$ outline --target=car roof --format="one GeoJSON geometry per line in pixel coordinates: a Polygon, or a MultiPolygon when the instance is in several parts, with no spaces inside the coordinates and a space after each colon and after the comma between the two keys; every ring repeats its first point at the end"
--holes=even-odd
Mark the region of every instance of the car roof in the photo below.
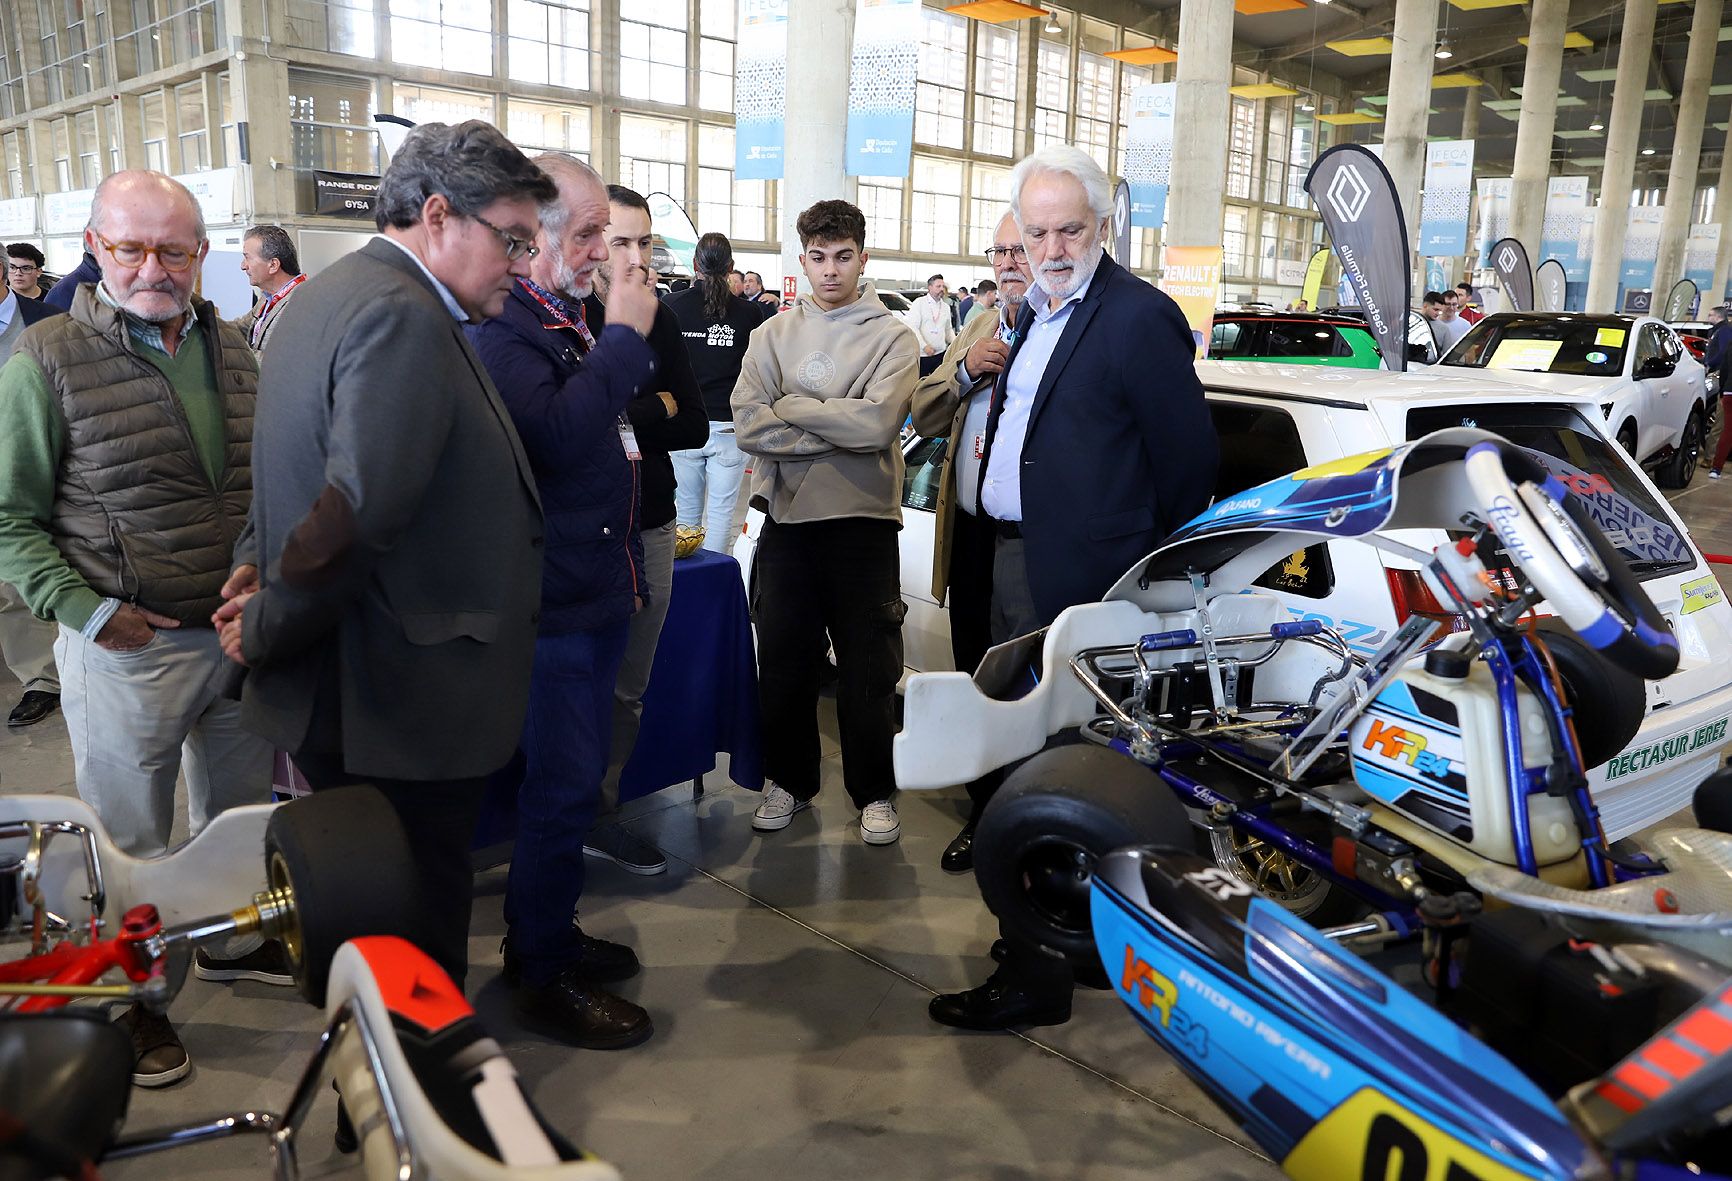
{"type": "Polygon", "coordinates": [[[1217,312],[1213,318],[1215,324],[1240,321],[1261,322],[1289,322],[1305,324],[1319,324],[1368,330],[1367,324],[1360,319],[1312,313],[1265,312],[1253,310],[1245,311],[1217,312]]]}
{"type": "Polygon", "coordinates": [[[1537,390],[1525,385],[1484,376],[1482,370],[1441,371],[1435,367],[1421,366],[1404,372],[1286,364],[1269,361],[1200,360],[1195,372],[1207,391],[1353,409],[1370,409],[1374,403],[1393,401],[1414,404],[1458,402],[1500,396],[1520,397],[1523,401],[1597,406],[1599,399],[1594,393],[1571,394],[1537,390]]]}
{"type": "Polygon", "coordinates": [[[1571,320],[1590,325],[1619,326],[1627,327],[1646,322],[1665,323],[1654,316],[1620,313],[1593,313],[1522,311],[1502,311],[1485,316],[1481,322],[1498,322],[1516,319],[1571,320]]]}

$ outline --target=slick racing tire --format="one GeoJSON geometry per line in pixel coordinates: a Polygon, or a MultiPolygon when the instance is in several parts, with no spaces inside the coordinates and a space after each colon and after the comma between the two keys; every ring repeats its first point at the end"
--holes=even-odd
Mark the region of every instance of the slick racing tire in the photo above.
{"type": "Polygon", "coordinates": [[[1573,719],[1585,771],[1600,766],[1621,752],[1638,733],[1648,704],[1643,680],[1610,661],[1583,642],[1561,619],[1549,617],[1538,620],[1535,628],[1556,663],[1573,719]]]}
{"type": "Polygon", "coordinates": [[[331,789],[289,801],[273,811],[268,823],[265,843],[268,882],[272,890],[286,890],[293,896],[287,928],[278,934],[288,956],[297,987],[308,1002],[323,1007],[332,958],[345,941],[365,936],[394,935],[416,942],[421,928],[417,877],[408,842],[393,807],[375,787],[360,785],[331,789]]]}
{"type": "Polygon", "coordinates": [[[1129,845],[1153,844],[1191,847],[1195,836],[1185,808],[1156,772],[1113,750],[1091,745],[1065,745],[1037,754],[1012,773],[989,803],[978,824],[974,842],[975,873],[984,900],[1000,922],[1007,937],[1055,950],[1087,964],[1096,956],[1089,901],[1094,867],[1103,855],[1129,845]]]}

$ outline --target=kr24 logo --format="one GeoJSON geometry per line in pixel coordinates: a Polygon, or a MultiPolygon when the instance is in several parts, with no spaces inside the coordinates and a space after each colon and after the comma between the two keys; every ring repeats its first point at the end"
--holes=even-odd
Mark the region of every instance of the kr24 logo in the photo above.
{"type": "Polygon", "coordinates": [[[1208,1030],[1177,1006],[1180,991],[1171,979],[1137,956],[1133,948],[1127,943],[1124,950],[1124,966],[1119,987],[1147,1013],[1157,1018],[1161,1027],[1199,1059],[1206,1058],[1209,1052],[1208,1030]]]}

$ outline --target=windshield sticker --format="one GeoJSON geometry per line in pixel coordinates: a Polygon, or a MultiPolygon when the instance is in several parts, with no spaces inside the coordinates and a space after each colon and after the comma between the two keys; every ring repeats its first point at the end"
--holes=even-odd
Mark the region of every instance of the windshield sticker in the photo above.
{"type": "Polygon", "coordinates": [[[1597,365],[1606,363],[1608,360],[1608,354],[1600,351],[1591,351],[1587,353],[1585,358],[1588,363],[1597,365]]]}
{"type": "Polygon", "coordinates": [[[1679,614],[1687,615],[1718,603],[1724,601],[1724,596],[1714,575],[1704,577],[1681,585],[1682,602],[1679,614]]]}
{"type": "Polygon", "coordinates": [[[1486,366],[1490,369],[1547,371],[1560,349],[1562,342],[1554,340],[1505,339],[1501,341],[1486,366]]]}
{"type": "Polygon", "coordinates": [[[1622,328],[1609,328],[1603,327],[1596,330],[1595,344],[1615,348],[1623,348],[1628,332],[1622,328]]]}
{"type": "Polygon", "coordinates": [[[1728,728],[1729,716],[1724,716],[1717,720],[1626,751],[1611,759],[1606,765],[1605,780],[1609,782],[1630,775],[1652,770],[1678,758],[1700,752],[1724,742],[1728,728]]]}
{"type": "Polygon", "coordinates": [[[1632,560],[1696,564],[1686,541],[1668,522],[1655,518],[1615,491],[1609,480],[1602,476],[1585,472],[1544,451],[1523,447],[1525,451],[1569,487],[1587,509],[1590,517],[1611,543],[1632,560]]]}

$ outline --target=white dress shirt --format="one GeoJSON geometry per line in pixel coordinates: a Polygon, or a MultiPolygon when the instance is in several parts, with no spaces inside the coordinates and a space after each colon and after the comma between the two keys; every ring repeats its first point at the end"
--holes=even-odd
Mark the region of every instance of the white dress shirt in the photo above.
{"type": "Polygon", "coordinates": [[[913,303],[915,327],[923,348],[942,353],[954,339],[956,334],[951,317],[949,304],[928,294],[917,298],[913,303]]]}
{"type": "Polygon", "coordinates": [[[447,309],[458,322],[467,323],[471,320],[447,286],[436,277],[417,254],[401,241],[381,233],[379,237],[401,250],[413,260],[421,271],[432,283],[447,309]]]}
{"type": "Polygon", "coordinates": [[[1055,308],[1049,308],[1049,297],[1039,284],[1029,286],[1026,303],[1034,309],[1034,320],[1005,380],[1005,399],[987,462],[981,493],[981,507],[988,516],[999,520],[1020,522],[1023,518],[1020,484],[1021,455],[1033,402],[1049,363],[1072,312],[1086,292],[1086,283],[1055,308]]]}

